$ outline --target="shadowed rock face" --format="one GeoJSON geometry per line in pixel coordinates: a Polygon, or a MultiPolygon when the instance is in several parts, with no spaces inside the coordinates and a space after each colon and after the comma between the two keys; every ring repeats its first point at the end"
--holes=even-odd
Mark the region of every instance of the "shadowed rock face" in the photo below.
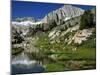
{"type": "Polygon", "coordinates": [[[71,18],[82,15],[84,12],[84,10],[80,8],[70,5],[64,5],[64,6],[56,10],[51,12],[47,15],[44,17],[42,21],[45,23],[50,23],[55,21],[57,25],[61,24],[62,19],[64,21],[65,21],[71,18]]]}
{"type": "Polygon", "coordinates": [[[91,12],[94,16],[94,20],[93,21],[95,25],[96,23],[96,8],[93,8],[91,11],[91,12]]]}
{"type": "Polygon", "coordinates": [[[12,43],[14,44],[19,43],[23,43],[21,42],[25,40],[24,39],[22,35],[22,31],[15,26],[13,24],[12,29],[12,43]]]}

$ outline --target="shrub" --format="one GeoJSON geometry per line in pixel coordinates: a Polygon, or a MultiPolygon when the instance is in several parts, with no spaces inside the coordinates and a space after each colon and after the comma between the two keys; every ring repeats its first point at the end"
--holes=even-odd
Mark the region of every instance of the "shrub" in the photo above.
{"type": "Polygon", "coordinates": [[[12,48],[12,55],[16,55],[20,53],[24,50],[24,49],[20,47],[18,48],[12,48]]]}
{"type": "Polygon", "coordinates": [[[80,29],[89,28],[94,27],[93,19],[94,17],[92,13],[90,12],[92,11],[85,11],[83,15],[81,16],[80,25],[80,29]]]}

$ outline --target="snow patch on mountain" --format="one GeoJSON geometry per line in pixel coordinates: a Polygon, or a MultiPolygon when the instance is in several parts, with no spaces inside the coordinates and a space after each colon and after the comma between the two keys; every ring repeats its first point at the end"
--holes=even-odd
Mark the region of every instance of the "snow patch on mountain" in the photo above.
{"type": "Polygon", "coordinates": [[[41,21],[37,22],[26,21],[22,22],[17,22],[15,21],[11,23],[14,25],[19,25],[26,26],[35,25],[42,24],[42,22],[41,21]]]}
{"type": "Polygon", "coordinates": [[[68,20],[72,18],[69,17],[67,17],[63,20],[66,21],[68,20]]]}

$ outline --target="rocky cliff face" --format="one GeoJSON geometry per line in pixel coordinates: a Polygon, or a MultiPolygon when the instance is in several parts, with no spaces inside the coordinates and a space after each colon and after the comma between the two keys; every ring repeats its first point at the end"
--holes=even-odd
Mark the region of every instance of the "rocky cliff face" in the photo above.
{"type": "Polygon", "coordinates": [[[44,17],[42,21],[45,23],[57,22],[56,23],[57,25],[61,24],[62,21],[65,21],[71,19],[71,18],[79,16],[83,14],[84,12],[84,10],[80,8],[70,5],[64,5],[64,6],[58,9],[51,12],[47,15],[44,17]]]}

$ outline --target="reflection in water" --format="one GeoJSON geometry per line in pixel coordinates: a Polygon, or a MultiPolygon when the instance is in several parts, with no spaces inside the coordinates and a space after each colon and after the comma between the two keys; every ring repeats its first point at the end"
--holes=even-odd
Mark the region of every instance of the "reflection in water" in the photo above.
{"type": "Polygon", "coordinates": [[[17,65],[13,65],[11,66],[12,68],[12,75],[18,74],[22,74],[35,73],[40,73],[45,71],[45,70],[42,66],[38,65],[34,66],[35,67],[26,68],[25,66],[21,67],[18,67],[17,65]]]}
{"type": "Polygon", "coordinates": [[[34,73],[40,73],[45,71],[43,70],[45,70],[43,66],[39,64],[38,63],[36,60],[30,60],[28,56],[24,53],[21,53],[21,54],[12,59],[12,63],[11,67],[12,69],[12,73],[13,75],[17,74],[21,74],[34,73]]]}
{"type": "Polygon", "coordinates": [[[38,63],[34,60],[30,60],[28,56],[23,52],[24,53],[22,53],[14,58],[12,60],[12,64],[19,64],[28,65],[38,63]]]}

